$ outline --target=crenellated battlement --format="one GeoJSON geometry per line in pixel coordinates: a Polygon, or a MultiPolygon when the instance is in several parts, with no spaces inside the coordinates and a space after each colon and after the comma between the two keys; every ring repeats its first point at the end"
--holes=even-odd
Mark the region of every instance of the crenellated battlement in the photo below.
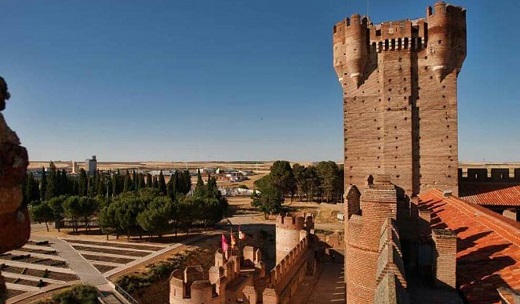
{"type": "Polygon", "coordinates": [[[294,265],[301,256],[307,251],[309,244],[309,236],[306,236],[276,265],[274,269],[272,269],[269,275],[269,282],[268,286],[273,288],[288,274],[289,270],[293,268],[294,265]]]}
{"type": "Polygon", "coordinates": [[[230,256],[219,248],[215,253],[215,263],[206,274],[201,266],[192,266],[186,267],[183,271],[179,269],[173,272],[170,277],[170,303],[206,303],[210,304],[225,303],[237,303],[244,297],[249,298],[254,297],[255,291],[254,282],[265,277],[265,264],[262,260],[261,251],[257,248],[249,246],[245,246],[243,250],[243,262],[240,256],[230,256]]]}
{"type": "Polygon", "coordinates": [[[333,34],[339,33],[338,34],[344,33],[350,28],[358,28],[363,26],[366,27],[369,23],[369,19],[365,16],[361,17],[361,15],[357,14],[353,14],[350,18],[346,18],[343,20],[335,24],[333,30],[333,34]]]}
{"type": "Polygon", "coordinates": [[[368,18],[366,17],[361,17],[361,15],[359,14],[353,14],[350,18],[346,18],[345,20],[345,24],[347,28],[354,27],[366,26],[368,23],[368,18]]]}
{"type": "Polygon", "coordinates": [[[410,20],[391,21],[374,24],[366,17],[361,17],[358,13],[334,25],[333,32],[334,56],[334,65],[340,81],[347,75],[354,80],[357,87],[361,85],[367,65],[371,53],[406,50],[416,51],[427,50],[435,76],[441,82],[447,72],[452,66],[460,70],[466,55],[466,10],[457,6],[448,5],[443,2],[437,2],[433,9],[428,6],[425,18],[410,20]]]}
{"type": "Polygon", "coordinates": [[[462,7],[451,5],[441,1],[434,4],[433,9],[431,6],[427,7],[426,14],[427,20],[432,20],[436,18],[455,17],[466,17],[466,10],[462,7]]]}
{"type": "Polygon", "coordinates": [[[507,168],[494,168],[485,167],[481,168],[458,168],[459,176],[459,183],[468,182],[503,182],[520,183],[520,168],[511,167],[507,168]]]}
{"type": "Polygon", "coordinates": [[[425,48],[427,41],[427,33],[425,19],[408,20],[385,22],[369,26],[369,43],[370,45],[369,52],[378,52],[400,50],[406,49],[417,50],[425,48]]]}
{"type": "Polygon", "coordinates": [[[201,265],[197,266],[190,266],[185,268],[184,270],[178,269],[173,272],[170,277],[170,303],[217,303],[212,300],[215,298],[212,285],[205,274],[201,265]]]}
{"type": "Polygon", "coordinates": [[[305,218],[302,216],[293,216],[285,215],[287,216],[282,215],[278,215],[276,219],[276,227],[279,228],[289,229],[296,230],[303,230],[305,227],[305,218]]]}

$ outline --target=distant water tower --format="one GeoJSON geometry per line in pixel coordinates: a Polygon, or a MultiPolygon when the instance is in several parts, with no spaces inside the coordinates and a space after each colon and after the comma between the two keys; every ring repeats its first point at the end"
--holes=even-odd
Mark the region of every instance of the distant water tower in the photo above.
{"type": "Polygon", "coordinates": [[[91,159],[86,159],[85,162],[86,167],[85,168],[86,172],[91,175],[95,174],[95,173],[97,169],[97,162],[96,157],[94,154],[91,159]]]}

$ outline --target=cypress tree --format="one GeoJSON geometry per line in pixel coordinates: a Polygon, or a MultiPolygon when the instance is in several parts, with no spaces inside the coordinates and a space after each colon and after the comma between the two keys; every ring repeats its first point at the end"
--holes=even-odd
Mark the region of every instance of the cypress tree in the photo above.
{"type": "Polygon", "coordinates": [[[130,191],[134,190],[132,189],[133,183],[130,176],[129,172],[127,170],[127,173],[125,177],[123,189],[123,193],[130,191]]]}
{"type": "Polygon", "coordinates": [[[34,201],[39,201],[40,199],[40,192],[38,188],[39,186],[38,182],[36,181],[32,172],[31,172],[27,175],[24,190],[24,197],[26,204],[28,204],[34,201]]]}
{"type": "Polygon", "coordinates": [[[196,186],[194,190],[194,196],[199,197],[205,197],[206,195],[206,191],[204,183],[202,179],[202,174],[201,176],[200,170],[197,170],[197,181],[196,186]]]}
{"type": "Polygon", "coordinates": [[[117,177],[115,173],[112,173],[111,180],[112,191],[111,192],[113,196],[117,195],[118,194],[117,189],[117,177]]]}
{"type": "Polygon", "coordinates": [[[146,187],[148,188],[152,188],[153,186],[152,175],[149,173],[147,173],[146,176],[146,187]]]}
{"type": "Polygon", "coordinates": [[[47,182],[45,194],[45,200],[49,200],[49,199],[57,196],[57,175],[56,168],[53,162],[51,161],[49,166],[50,170],[47,182]]]}
{"type": "Polygon", "coordinates": [[[166,188],[167,196],[168,196],[173,199],[175,195],[174,192],[174,175],[172,174],[167,184],[166,183],[166,188]]]}
{"type": "Polygon", "coordinates": [[[152,187],[155,189],[159,189],[159,184],[156,176],[153,176],[153,183],[152,187]]]}
{"type": "Polygon", "coordinates": [[[163,195],[166,195],[167,193],[166,187],[165,178],[162,171],[161,169],[158,180],[159,190],[163,195]]]}
{"type": "Polygon", "coordinates": [[[140,173],[138,177],[139,181],[138,185],[138,189],[143,189],[147,186],[146,185],[144,177],[144,174],[140,173]]]}
{"type": "Polygon", "coordinates": [[[133,189],[135,190],[139,190],[139,182],[137,174],[134,168],[132,175],[133,185],[133,189]]]}
{"type": "Polygon", "coordinates": [[[106,195],[105,184],[105,180],[104,176],[101,176],[98,172],[97,188],[96,192],[98,196],[99,195],[105,196],[106,195]]]}
{"type": "Polygon", "coordinates": [[[45,194],[47,185],[47,181],[46,172],[44,167],[42,167],[42,174],[40,186],[40,193],[42,202],[44,199],[45,201],[45,194]]]}
{"type": "Polygon", "coordinates": [[[86,172],[82,167],[80,170],[80,171],[78,183],[78,192],[79,196],[85,196],[87,195],[88,185],[88,178],[86,172]]]}

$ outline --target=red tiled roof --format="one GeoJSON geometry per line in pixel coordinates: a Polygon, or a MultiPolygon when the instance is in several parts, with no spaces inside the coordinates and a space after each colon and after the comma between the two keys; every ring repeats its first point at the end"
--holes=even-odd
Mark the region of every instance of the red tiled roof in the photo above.
{"type": "Polygon", "coordinates": [[[457,249],[457,285],[468,303],[474,304],[493,303],[500,303],[499,295],[496,289],[503,286],[518,290],[520,289],[520,224],[480,206],[466,202],[459,198],[453,196],[445,198],[440,190],[429,190],[419,195],[420,200],[432,213],[432,228],[448,228],[455,232],[458,238],[457,249]]]}
{"type": "Polygon", "coordinates": [[[490,190],[482,189],[482,193],[461,197],[465,200],[476,204],[490,206],[518,207],[520,207],[520,185],[516,185],[500,189],[496,189],[490,190]]]}

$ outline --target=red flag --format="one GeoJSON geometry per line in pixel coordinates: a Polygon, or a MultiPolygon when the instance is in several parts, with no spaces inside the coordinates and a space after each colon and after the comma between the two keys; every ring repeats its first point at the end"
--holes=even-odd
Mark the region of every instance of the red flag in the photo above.
{"type": "Polygon", "coordinates": [[[245,239],[245,235],[241,230],[239,225],[239,227],[238,237],[240,240],[244,240],[245,239]]]}
{"type": "Polygon", "coordinates": [[[228,250],[229,245],[225,236],[223,235],[225,234],[222,234],[221,239],[221,245],[223,253],[226,253],[228,250]]]}

